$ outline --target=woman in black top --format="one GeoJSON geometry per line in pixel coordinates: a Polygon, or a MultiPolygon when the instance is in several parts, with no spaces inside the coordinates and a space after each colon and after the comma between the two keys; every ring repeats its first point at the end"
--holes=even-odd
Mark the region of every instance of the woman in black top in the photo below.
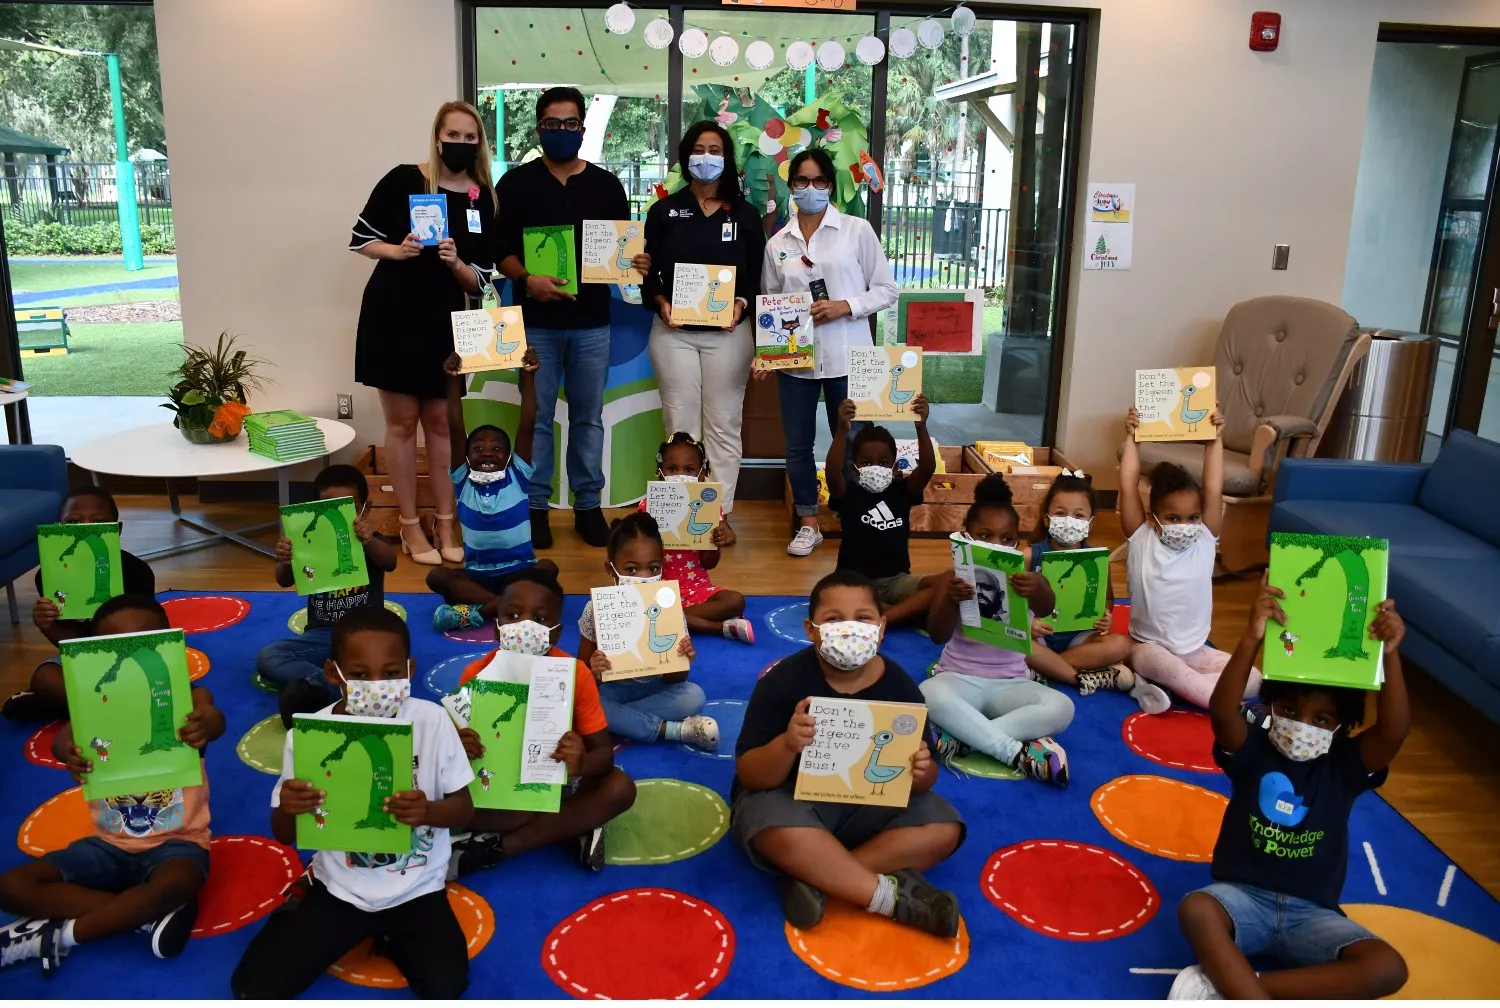
{"type": "Polygon", "coordinates": [[[466,102],[452,101],[440,106],[431,129],[427,164],[396,166],[377,183],[355,225],[348,248],[377,261],[363,295],[356,344],[355,381],[378,389],[386,425],[386,456],[400,514],[402,548],[419,563],[461,562],[464,554],[454,529],[454,491],[446,475],[450,468],[444,360],[453,352],[450,312],[466,309],[470,297],[479,297],[493,272],[493,224],[495,205],[487,141],[477,111],[466,102]],[[416,503],[416,431],[419,421],[424,431],[441,549],[434,549],[420,528],[416,503]],[[439,193],[446,198],[448,237],[424,248],[411,226],[409,196],[439,193]]]}
{"type": "Polygon", "coordinates": [[[732,143],[727,133],[714,121],[703,120],[688,128],[679,147],[678,161],[690,183],[650,207],[645,224],[646,251],[653,267],[643,282],[643,301],[657,313],[650,335],[649,352],[658,381],[665,429],[669,435],[681,430],[704,442],[713,475],[724,485],[722,546],[735,541],[728,524],[740,468],[743,401],[754,353],[750,306],[759,292],[762,258],[766,241],[761,218],[741,193],[732,143]],[[733,326],[726,329],[673,323],[671,298],[675,265],[680,262],[736,267],[733,326]]]}

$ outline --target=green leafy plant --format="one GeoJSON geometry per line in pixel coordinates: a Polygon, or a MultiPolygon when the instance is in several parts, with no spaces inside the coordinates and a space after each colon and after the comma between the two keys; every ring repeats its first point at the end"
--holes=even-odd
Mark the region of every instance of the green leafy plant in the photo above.
{"type": "MultiPolygon", "coordinates": [[[[267,361],[250,357],[246,350],[236,348],[237,337],[222,331],[215,346],[210,348],[183,343],[184,360],[172,374],[179,378],[170,393],[171,401],[161,405],[177,414],[173,425],[182,428],[209,428],[219,410],[227,404],[246,404],[249,390],[261,388],[265,381],[255,370],[267,361]]],[[[238,433],[239,427],[236,422],[233,432],[238,433]]]]}

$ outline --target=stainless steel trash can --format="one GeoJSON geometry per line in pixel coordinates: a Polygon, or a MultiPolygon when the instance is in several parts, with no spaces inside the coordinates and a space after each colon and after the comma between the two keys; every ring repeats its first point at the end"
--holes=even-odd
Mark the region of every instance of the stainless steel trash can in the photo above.
{"type": "Polygon", "coordinates": [[[1429,409],[1438,344],[1431,336],[1393,330],[1373,331],[1368,354],[1355,368],[1316,453],[1321,457],[1390,461],[1416,461],[1420,459],[1429,409]]]}

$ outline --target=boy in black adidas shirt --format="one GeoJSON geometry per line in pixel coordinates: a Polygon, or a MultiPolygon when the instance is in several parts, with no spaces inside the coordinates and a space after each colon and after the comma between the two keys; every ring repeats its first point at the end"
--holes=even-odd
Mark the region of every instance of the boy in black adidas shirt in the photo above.
{"type": "Polygon", "coordinates": [[[846,398],[839,407],[839,423],[824,466],[831,507],[840,517],[842,536],[837,568],[858,571],[874,581],[881,612],[888,625],[924,620],[934,591],[947,580],[942,574],[919,577],[910,573],[909,542],[911,509],[922,501],[923,492],[936,468],[934,449],[926,428],[929,406],[926,396],[919,393],[912,401],[919,451],[918,464],[906,478],[896,479],[897,452],[894,438],[885,427],[866,424],[857,432],[846,457],[846,442],[854,420],[855,404],[846,398]],[[844,459],[852,455],[852,472],[845,472],[844,459]]]}

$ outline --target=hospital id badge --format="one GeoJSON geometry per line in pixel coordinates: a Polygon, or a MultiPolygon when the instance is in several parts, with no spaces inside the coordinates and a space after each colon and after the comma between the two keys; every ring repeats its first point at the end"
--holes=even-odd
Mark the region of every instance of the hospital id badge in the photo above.
{"type": "Polygon", "coordinates": [[[721,241],[725,242],[734,240],[734,234],[735,226],[733,222],[726,222],[722,225],[721,234],[721,241]]]}
{"type": "Polygon", "coordinates": [[[470,233],[482,233],[482,226],[480,213],[477,208],[469,207],[466,212],[468,229],[470,233]]]}

